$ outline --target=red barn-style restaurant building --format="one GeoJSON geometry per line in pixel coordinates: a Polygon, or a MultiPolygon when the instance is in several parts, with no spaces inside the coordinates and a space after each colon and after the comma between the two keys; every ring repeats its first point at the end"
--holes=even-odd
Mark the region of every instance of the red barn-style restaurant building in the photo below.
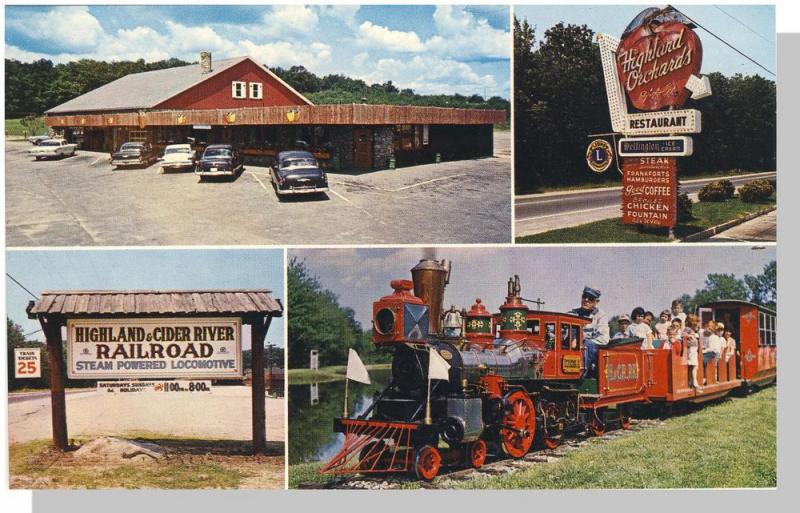
{"type": "Polygon", "coordinates": [[[493,155],[493,124],[505,121],[505,111],[386,105],[352,104],[315,105],[269,70],[248,57],[212,61],[211,53],[202,52],[198,64],[128,75],[46,111],[46,125],[86,150],[112,152],[128,141],[150,142],[158,151],[168,144],[191,142],[200,150],[205,144],[226,143],[236,145],[250,164],[270,165],[278,151],[308,148],[323,165],[335,169],[383,169],[389,167],[390,157],[394,157],[397,166],[420,164],[443,160],[455,160],[489,156],[493,155]]]}

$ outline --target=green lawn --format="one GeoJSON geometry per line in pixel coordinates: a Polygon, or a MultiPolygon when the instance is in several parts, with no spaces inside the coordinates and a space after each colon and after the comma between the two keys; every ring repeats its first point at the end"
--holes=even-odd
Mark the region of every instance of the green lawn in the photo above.
{"type": "MultiPolygon", "coordinates": [[[[290,385],[300,385],[325,382],[344,380],[346,372],[346,366],[341,365],[337,366],[330,366],[322,367],[316,371],[309,369],[288,369],[288,380],[290,385]]],[[[367,370],[383,370],[392,368],[389,362],[384,364],[366,364],[367,370]]]]}
{"type": "MultiPolygon", "coordinates": [[[[513,473],[454,483],[453,488],[483,489],[662,488],[769,488],[777,486],[776,453],[776,407],[777,387],[772,386],[745,398],[734,397],[701,408],[694,412],[670,418],[661,425],[612,440],[591,439],[589,444],[567,453],[558,462],[537,464],[513,473]]],[[[289,466],[289,488],[295,488],[302,483],[323,483],[331,479],[318,473],[322,463],[309,463],[289,466]]],[[[417,482],[408,481],[403,488],[417,488],[417,482]]]]}
{"type": "Polygon", "coordinates": [[[42,128],[35,134],[27,133],[25,128],[21,125],[21,119],[5,119],[5,131],[7,136],[14,136],[21,137],[24,135],[28,136],[35,135],[44,135],[48,133],[48,129],[45,125],[42,117],[42,128]]]}
{"type": "Polygon", "coordinates": [[[652,428],[615,440],[599,441],[568,453],[558,462],[536,465],[511,475],[482,478],[458,484],[457,487],[486,489],[553,488],[767,488],[777,487],[776,454],[776,387],[771,387],[746,398],[732,398],[721,403],[707,406],[699,411],[669,419],[664,425],[652,428]]]}
{"type": "MultiPolygon", "coordinates": [[[[598,243],[617,242],[621,243],[640,242],[669,242],[667,230],[663,228],[640,228],[634,225],[623,225],[621,218],[611,218],[600,221],[516,238],[517,243],[598,243]]],[[[774,194],[768,203],[744,203],[737,197],[721,202],[697,202],[692,206],[693,221],[677,225],[675,232],[679,239],[733,219],[774,206],[776,202],[774,194]]]]}

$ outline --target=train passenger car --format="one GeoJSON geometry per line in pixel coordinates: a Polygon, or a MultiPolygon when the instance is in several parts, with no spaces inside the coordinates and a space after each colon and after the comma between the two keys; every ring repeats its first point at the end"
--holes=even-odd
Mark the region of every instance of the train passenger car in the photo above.
{"type": "Polygon", "coordinates": [[[698,312],[702,322],[713,320],[723,323],[730,330],[737,343],[737,356],[734,369],[729,372],[734,372],[748,391],[754,387],[768,385],[777,379],[777,367],[776,312],[768,308],[744,301],[724,300],[703,305],[698,312]]]}

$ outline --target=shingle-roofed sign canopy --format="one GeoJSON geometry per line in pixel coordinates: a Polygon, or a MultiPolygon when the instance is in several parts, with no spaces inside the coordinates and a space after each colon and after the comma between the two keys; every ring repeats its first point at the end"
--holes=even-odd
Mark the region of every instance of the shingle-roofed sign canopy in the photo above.
{"type": "Polygon", "coordinates": [[[268,314],[274,316],[282,316],[282,305],[272,297],[271,291],[262,289],[256,290],[239,289],[237,290],[130,290],[108,291],[91,290],[83,291],[45,291],[39,300],[29,304],[28,313],[30,318],[36,318],[41,314],[71,316],[126,315],[229,315],[268,314]]]}
{"type": "MultiPolygon", "coordinates": [[[[223,340],[225,346],[236,349],[227,351],[237,362],[241,361],[241,324],[250,325],[252,360],[252,411],[253,447],[255,452],[263,452],[266,448],[266,421],[263,353],[265,339],[272,318],[282,316],[284,306],[265,289],[228,289],[222,290],[65,290],[45,291],[38,300],[29,302],[27,309],[29,318],[38,319],[46,338],[48,359],[51,375],[51,404],[54,447],[63,450],[68,450],[65,389],[66,374],[62,328],[66,326],[68,334],[68,358],[71,372],[77,351],[71,352],[72,343],[71,331],[86,334],[86,339],[77,338],[77,342],[102,345],[114,345],[120,351],[143,356],[122,356],[137,359],[150,357],[162,359],[167,345],[178,346],[188,341],[199,341],[211,348],[211,340],[223,340]],[[163,324],[159,337],[171,330],[175,334],[179,330],[190,338],[178,337],[170,339],[173,343],[160,343],[166,338],[129,339],[130,335],[117,335],[105,328],[97,328],[98,340],[89,339],[90,331],[75,325],[89,325],[93,323],[135,326],[129,333],[143,333],[143,326],[163,324]],[[218,328],[190,330],[184,325],[200,325],[226,321],[232,326],[225,333],[218,328]],[[160,347],[158,352],[145,354],[144,346],[151,341],[160,347]]],[[[80,358],[101,359],[110,364],[109,349],[94,356],[85,349],[80,352],[80,358]]],[[[89,377],[114,378],[141,377],[124,374],[102,374],[84,374],[89,377]]],[[[189,375],[169,370],[157,376],[169,379],[189,375]]],[[[241,367],[236,363],[236,374],[220,374],[220,377],[241,377],[241,367]]],[[[213,352],[202,356],[193,349],[192,356],[210,357],[213,352]]]]}

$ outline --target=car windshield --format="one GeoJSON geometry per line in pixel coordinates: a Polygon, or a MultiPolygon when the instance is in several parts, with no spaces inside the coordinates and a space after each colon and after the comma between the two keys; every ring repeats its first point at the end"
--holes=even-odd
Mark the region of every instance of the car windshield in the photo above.
{"type": "Polygon", "coordinates": [[[41,143],[41,146],[60,146],[61,144],[61,142],[57,140],[46,140],[41,143]]]}
{"type": "Polygon", "coordinates": [[[143,146],[142,144],[128,143],[122,144],[121,151],[132,150],[141,150],[143,146]]]}
{"type": "Polygon", "coordinates": [[[187,153],[191,153],[191,149],[187,147],[179,147],[175,148],[166,148],[165,150],[165,154],[187,153]]]}
{"type": "Polygon", "coordinates": [[[223,157],[231,157],[232,153],[230,149],[226,148],[208,148],[204,154],[204,158],[223,157]]]}
{"type": "Polygon", "coordinates": [[[304,158],[294,158],[284,159],[282,162],[281,167],[284,168],[309,167],[317,167],[318,165],[316,159],[309,157],[304,158]]]}

